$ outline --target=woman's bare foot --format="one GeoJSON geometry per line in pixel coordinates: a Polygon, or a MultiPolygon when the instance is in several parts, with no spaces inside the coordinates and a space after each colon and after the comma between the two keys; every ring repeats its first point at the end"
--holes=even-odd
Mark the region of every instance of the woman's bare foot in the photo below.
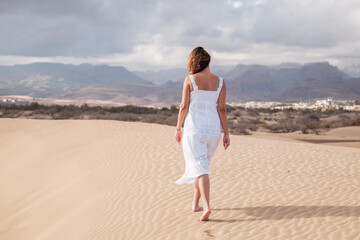
{"type": "Polygon", "coordinates": [[[194,206],[193,205],[192,210],[193,212],[197,212],[201,210],[202,208],[203,207],[197,206],[196,207],[194,206]]]}
{"type": "Polygon", "coordinates": [[[208,210],[204,210],[202,215],[200,219],[199,218],[200,223],[202,221],[208,221],[209,219],[209,215],[211,214],[211,210],[209,208],[208,210]]]}

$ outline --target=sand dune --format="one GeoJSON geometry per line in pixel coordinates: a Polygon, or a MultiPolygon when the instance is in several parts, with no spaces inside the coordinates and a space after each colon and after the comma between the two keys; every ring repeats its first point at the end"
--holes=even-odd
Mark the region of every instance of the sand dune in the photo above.
{"type": "Polygon", "coordinates": [[[181,148],[173,139],[174,127],[153,124],[111,121],[0,119],[0,239],[154,239],[347,239],[360,239],[360,149],[347,147],[323,145],[267,137],[231,136],[231,147],[226,151],[219,147],[210,168],[212,214],[209,222],[197,223],[200,213],[191,212],[193,185],[178,186],[173,183],[183,174],[184,162],[181,148]]]}
{"type": "Polygon", "coordinates": [[[352,127],[345,127],[333,129],[326,133],[328,134],[325,135],[331,136],[346,137],[354,137],[359,139],[360,137],[360,127],[354,126],[352,127]]]}
{"type": "Polygon", "coordinates": [[[251,137],[266,138],[289,141],[289,140],[302,141],[313,143],[328,145],[360,148],[360,126],[351,126],[349,127],[342,127],[329,130],[330,131],[322,130],[318,135],[314,134],[302,134],[301,131],[298,131],[290,133],[276,133],[256,132],[252,132],[253,136],[251,137]]]}

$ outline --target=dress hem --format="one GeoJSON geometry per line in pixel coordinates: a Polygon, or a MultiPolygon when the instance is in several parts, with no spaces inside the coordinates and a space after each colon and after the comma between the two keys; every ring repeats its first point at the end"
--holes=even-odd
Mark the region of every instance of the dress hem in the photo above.
{"type": "Polygon", "coordinates": [[[181,185],[186,184],[194,184],[197,177],[204,175],[209,174],[208,172],[203,172],[205,173],[198,174],[195,176],[190,176],[192,177],[186,176],[186,177],[184,176],[179,179],[176,182],[175,180],[175,184],[181,185]]]}

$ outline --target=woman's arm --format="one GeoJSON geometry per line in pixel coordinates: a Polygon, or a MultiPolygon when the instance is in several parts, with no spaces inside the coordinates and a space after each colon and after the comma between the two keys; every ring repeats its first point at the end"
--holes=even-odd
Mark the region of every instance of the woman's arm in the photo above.
{"type": "Polygon", "coordinates": [[[190,96],[190,80],[188,76],[187,76],[184,81],[183,87],[182,100],[182,101],[180,105],[177,123],[176,129],[179,130],[181,130],[182,126],[189,108],[190,96]]]}
{"type": "Polygon", "coordinates": [[[220,92],[218,100],[218,106],[217,108],[221,123],[222,127],[224,132],[223,143],[225,150],[229,147],[230,143],[230,139],[229,134],[227,120],[227,113],[225,104],[226,98],[226,85],[224,79],[223,82],[223,86],[220,92]]]}
{"type": "Polygon", "coordinates": [[[225,104],[226,98],[226,85],[224,80],[223,82],[223,86],[220,92],[218,100],[218,106],[217,108],[221,123],[224,133],[225,134],[229,134],[228,130],[227,117],[227,113],[225,104]]]}

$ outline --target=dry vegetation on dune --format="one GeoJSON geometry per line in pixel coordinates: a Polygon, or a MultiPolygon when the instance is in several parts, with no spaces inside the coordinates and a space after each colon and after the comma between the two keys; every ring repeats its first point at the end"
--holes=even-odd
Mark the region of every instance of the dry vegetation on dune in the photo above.
{"type": "Polygon", "coordinates": [[[249,131],[258,131],[278,133],[294,132],[300,130],[303,134],[312,133],[317,133],[321,130],[349,126],[360,126],[360,112],[352,112],[340,110],[319,111],[287,109],[287,110],[254,109],[247,109],[239,107],[234,108],[232,107],[228,107],[228,121],[230,130],[234,134],[250,134],[249,131]]]}
{"type": "MultiPolygon", "coordinates": [[[[257,131],[277,133],[281,133],[292,132],[301,130],[302,134],[313,133],[317,134],[321,130],[349,126],[360,126],[360,113],[341,110],[316,111],[306,110],[295,110],[291,109],[283,110],[257,109],[247,109],[240,107],[232,107],[227,104],[228,120],[228,125],[231,133],[238,135],[249,135],[251,131],[257,131]]],[[[155,108],[129,105],[118,107],[110,107],[90,106],[86,104],[80,106],[70,105],[43,105],[35,102],[28,105],[0,105],[0,117],[5,118],[20,118],[43,119],[98,119],[140,122],[155,123],[175,126],[177,121],[178,107],[173,105],[169,108],[164,107],[159,109],[155,108]]]]}
{"type": "Polygon", "coordinates": [[[0,117],[5,118],[20,118],[43,119],[87,119],[94,119],[113,120],[137,122],[157,123],[161,124],[172,125],[176,124],[178,110],[174,105],[170,108],[160,108],[162,109],[129,105],[118,107],[111,107],[91,106],[84,104],[80,106],[70,105],[44,105],[36,103],[36,102],[28,105],[0,105],[0,117]]]}

